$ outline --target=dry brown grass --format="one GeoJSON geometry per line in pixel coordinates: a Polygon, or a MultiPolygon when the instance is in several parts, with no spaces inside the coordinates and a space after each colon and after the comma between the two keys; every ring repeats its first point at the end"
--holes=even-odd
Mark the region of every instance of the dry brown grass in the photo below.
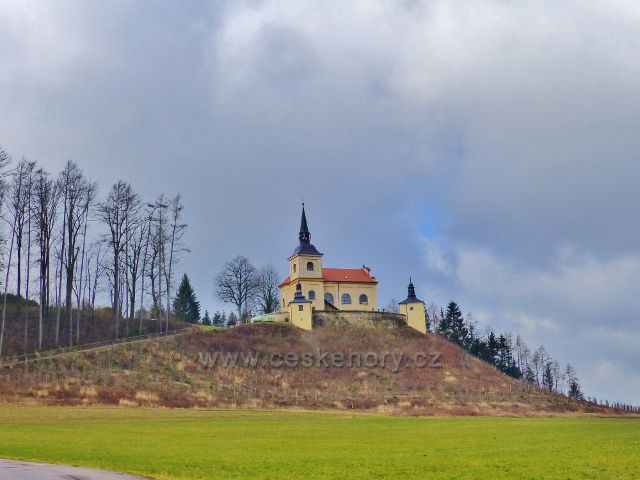
{"type": "Polygon", "coordinates": [[[224,331],[198,331],[177,337],[161,338],[50,359],[4,371],[4,381],[0,383],[0,402],[57,405],[99,405],[269,409],[284,408],[320,410],[353,410],[407,416],[431,415],[540,415],[579,412],[607,413],[606,409],[584,403],[573,402],[509,378],[492,367],[469,356],[456,346],[435,335],[424,336],[410,329],[388,330],[324,327],[308,332],[284,325],[247,325],[224,331]],[[290,352],[300,354],[317,350],[332,352],[402,352],[408,357],[418,350],[440,352],[443,368],[419,368],[406,364],[395,374],[390,367],[362,368],[315,367],[311,368],[233,367],[202,368],[198,362],[198,352],[290,352]]]}

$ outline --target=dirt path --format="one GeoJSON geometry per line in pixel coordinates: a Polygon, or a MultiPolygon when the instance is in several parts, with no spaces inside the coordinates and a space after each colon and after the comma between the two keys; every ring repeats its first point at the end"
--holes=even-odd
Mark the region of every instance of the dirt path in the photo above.
{"type": "Polygon", "coordinates": [[[93,469],[50,464],[0,459],[0,480],[145,480],[140,477],[102,470],[93,469]]]}

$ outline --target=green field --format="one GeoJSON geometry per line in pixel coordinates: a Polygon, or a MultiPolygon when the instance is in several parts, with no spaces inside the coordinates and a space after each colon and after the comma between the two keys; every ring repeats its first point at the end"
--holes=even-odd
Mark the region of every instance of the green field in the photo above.
{"type": "Polygon", "coordinates": [[[541,479],[640,478],[640,421],[635,419],[571,418],[396,418],[362,415],[249,411],[200,411],[196,410],[0,407],[0,457],[24,459],[105,468],[163,479],[248,479],[308,478],[312,479],[441,478],[451,479],[470,478],[541,479]]]}

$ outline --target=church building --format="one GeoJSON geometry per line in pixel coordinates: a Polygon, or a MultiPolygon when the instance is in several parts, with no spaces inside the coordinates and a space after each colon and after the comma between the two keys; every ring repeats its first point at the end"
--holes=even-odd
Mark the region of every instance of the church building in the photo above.
{"type": "Polygon", "coordinates": [[[363,265],[361,268],[324,268],[322,261],[323,256],[310,241],[310,236],[303,202],[298,245],[289,258],[289,276],[279,285],[282,311],[287,311],[290,303],[299,300],[303,297],[311,304],[313,310],[378,311],[377,281],[375,277],[371,275],[371,269],[363,265]],[[299,289],[297,298],[296,293],[297,286],[299,289]]]}

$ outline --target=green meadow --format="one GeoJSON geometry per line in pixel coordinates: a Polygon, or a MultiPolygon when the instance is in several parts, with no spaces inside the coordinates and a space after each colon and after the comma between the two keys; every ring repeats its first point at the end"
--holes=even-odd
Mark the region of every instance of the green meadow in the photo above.
{"type": "Polygon", "coordinates": [[[455,479],[473,478],[546,479],[640,478],[640,420],[611,418],[506,418],[502,417],[406,418],[328,413],[288,412],[49,407],[0,407],[0,457],[95,467],[127,472],[158,479],[350,479],[414,478],[455,479]]]}

